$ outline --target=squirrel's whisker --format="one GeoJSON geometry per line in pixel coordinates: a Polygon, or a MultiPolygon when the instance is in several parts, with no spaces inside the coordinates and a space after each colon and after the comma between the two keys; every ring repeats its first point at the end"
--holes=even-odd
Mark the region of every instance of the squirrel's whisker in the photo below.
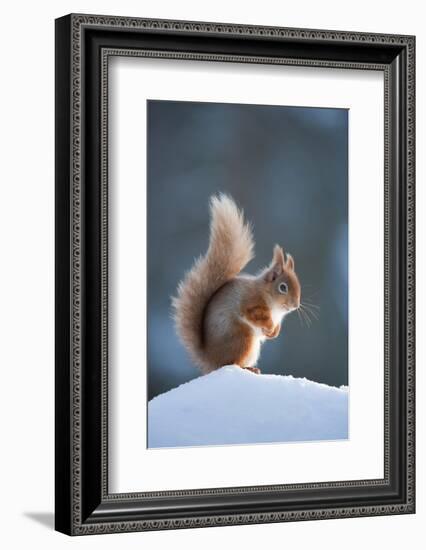
{"type": "Polygon", "coordinates": [[[303,297],[303,301],[306,302],[316,303],[317,299],[318,292],[314,292],[316,293],[304,293],[303,297]]]}
{"type": "Polygon", "coordinates": [[[310,316],[316,320],[318,320],[316,313],[307,308],[305,304],[301,304],[301,311],[304,311],[305,315],[310,319],[311,322],[310,316]]]}
{"type": "Polygon", "coordinates": [[[308,299],[309,300],[303,300],[302,303],[304,305],[310,306],[316,308],[316,309],[320,309],[320,306],[317,305],[312,302],[308,299]]]}
{"type": "Polygon", "coordinates": [[[304,321],[306,327],[309,329],[311,324],[309,319],[304,311],[301,308],[300,313],[304,321]]]}
{"type": "Polygon", "coordinates": [[[312,318],[313,319],[316,321],[318,321],[319,320],[318,316],[317,316],[312,312],[308,312],[309,314],[312,318]]]}
{"type": "Polygon", "coordinates": [[[314,317],[317,318],[319,314],[319,311],[314,309],[311,309],[310,306],[303,304],[304,309],[314,317]]]}
{"type": "Polygon", "coordinates": [[[309,304],[302,304],[302,308],[303,308],[309,313],[316,319],[318,318],[319,314],[319,308],[315,308],[315,309],[309,304]]]}
{"type": "Polygon", "coordinates": [[[305,308],[308,313],[313,319],[318,320],[318,313],[314,311],[311,310],[305,306],[305,308]]]}
{"type": "Polygon", "coordinates": [[[300,311],[306,322],[309,327],[311,326],[311,321],[305,309],[301,303],[300,305],[300,311]]]}
{"type": "Polygon", "coordinates": [[[305,310],[308,313],[316,320],[318,320],[318,312],[313,310],[311,310],[309,306],[306,306],[306,304],[302,304],[302,306],[305,310]]]}
{"type": "Polygon", "coordinates": [[[319,309],[320,311],[320,306],[307,302],[303,302],[303,305],[308,308],[314,311],[318,312],[319,309]]]}
{"type": "Polygon", "coordinates": [[[300,308],[299,308],[295,311],[297,311],[300,322],[302,326],[303,327],[308,326],[305,319],[302,314],[300,308]]]}

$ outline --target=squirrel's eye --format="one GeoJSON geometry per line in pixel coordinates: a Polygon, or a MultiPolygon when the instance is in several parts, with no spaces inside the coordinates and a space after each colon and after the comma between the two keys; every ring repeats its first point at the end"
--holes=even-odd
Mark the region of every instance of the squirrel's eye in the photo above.
{"type": "Polygon", "coordinates": [[[287,294],[288,290],[288,286],[285,282],[281,282],[278,287],[278,291],[282,294],[287,294]]]}

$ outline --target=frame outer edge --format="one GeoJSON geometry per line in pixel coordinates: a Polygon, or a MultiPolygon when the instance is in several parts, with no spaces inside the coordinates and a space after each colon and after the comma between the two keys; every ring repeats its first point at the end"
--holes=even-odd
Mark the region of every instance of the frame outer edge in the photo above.
{"type": "Polygon", "coordinates": [[[72,339],[71,356],[72,360],[71,385],[71,449],[72,457],[71,474],[72,480],[71,495],[72,505],[71,534],[87,534],[209,526],[314,519],[323,519],[335,517],[355,517],[414,512],[414,255],[414,63],[415,38],[411,36],[301,29],[290,29],[275,27],[263,27],[228,24],[159,20],[72,14],[68,16],[71,26],[71,152],[72,156],[71,253],[72,298],[71,303],[72,339]],[[409,450],[407,465],[408,482],[407,487],[407,500],[405,504],[386,506],[349,507],[336,509],[285,512],[221,515],[188,519],[135,521],[111,523],[83,524],[81,516],[81,500],[80,471],[81,455],[80,435],[81,325],[81,213],[81,157],[82,153],[81,142],[81,48],[82,28],[87,25],[103,27],[128,29],[145,29],[153,31],[171,30],[175,32],[215,34],[269,38],[284,38],[317,41],[398,45],[408,50],[408,95],[407,99],[408,119],[407,153],[408,157],[407,200],[413,211],[407,218],[407,251],[413,255],[407,263],[407,313],[408,317],[407,334],[408,338],[407,363],[408,401],[407,421],[412,423],[407,432],[409,450]]]}
{"type": "Polygon", "coordinates": [[[71,236],[70,217],[70,179],[71,175],[70,154],[70,106],[71,84],[70,74],[71,68],[71,19],[66,16],[55,21],[55,198],[55,367],[55,529],[64,533],[71,534],[71,451],[70,438],[71,434],[70,379],[71,372],[70,355],[70,300],[71,296],[70,275],[70,240],[71,236]]]}

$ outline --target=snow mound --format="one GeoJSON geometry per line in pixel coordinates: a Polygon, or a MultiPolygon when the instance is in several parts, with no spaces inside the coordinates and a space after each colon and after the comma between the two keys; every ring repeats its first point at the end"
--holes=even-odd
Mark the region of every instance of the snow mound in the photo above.
{"type": "Polygon", "coordinates": [[[149,448],[264,443],[348,439],[348,387],[337,388],[290,376],[270,375],[256,375],[233,364],[191,381],[152,399],[148,405],[148,444],[149,448]]]}

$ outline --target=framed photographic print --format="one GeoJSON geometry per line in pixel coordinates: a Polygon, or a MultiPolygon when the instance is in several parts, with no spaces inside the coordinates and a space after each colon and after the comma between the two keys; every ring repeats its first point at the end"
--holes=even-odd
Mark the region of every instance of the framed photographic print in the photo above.
{"type": "Polygon", "coordinates": [[[386,35],[72,14],[56,20],[56,529],[71,535],[413,513],[415,509],[414,450],[414,223],[415,41],[413,36],[386,35]]]}

